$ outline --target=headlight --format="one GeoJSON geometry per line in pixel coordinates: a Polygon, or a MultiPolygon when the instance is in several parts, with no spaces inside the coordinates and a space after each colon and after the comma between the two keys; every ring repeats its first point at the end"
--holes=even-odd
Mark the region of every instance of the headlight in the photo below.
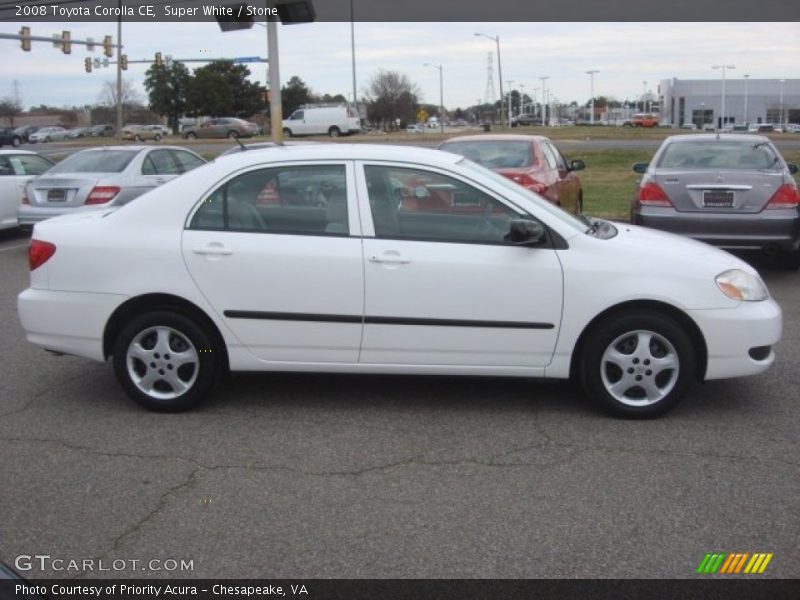
{"type": "Polygon", "coordinates": [[[735,300],[750,301],[761,301],[770,297],[766,287],[760,278],[739,269],[731,269],[720,274],[714,279],[720,290],[727,296],[735,300]]]}

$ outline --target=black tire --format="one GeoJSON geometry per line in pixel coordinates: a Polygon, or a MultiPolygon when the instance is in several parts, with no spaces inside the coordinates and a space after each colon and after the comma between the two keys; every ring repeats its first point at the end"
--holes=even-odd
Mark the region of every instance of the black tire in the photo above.
{"type": "Polygon", "coordinates": [[[793,251],[783,251],[780,255],[778,259],[779,266],[783,269],[790,271],[796,271],[800,270],[800,249],[793,251]]]}
{"type": "Polygon", "coordinates": [[[133,138],[135,142],[141,142],[142,140],[141,136],[137,134],[133,138]]]}
{"type": "Polygon", "coordinates": [[[192,140],[197,139],[197,137],[196,133],[192,132],[188,132],[184,137],[188,140],[192,140]]]}
{"type": "Polygon", "coordinates": [[[585,392],[604,410],[614,416],[639,419],[656,417],[673,408],[682,398],[695,377],[696,359],[693,343],[683,327],[666,314],[651,309],[634,309],[605,318],[590,332],[579,359],[579,373],[585,392]],[[652,400],[646,397],[646,388],[651,392],[652,400]],[[605,358],[606,352],[612,352],[616,355],[605,358]],[[659,371],[657,361],[665,361],[659,371]],[[645,349],[642,342],[650,340],[645,349]]]}
{"type": "Polygon", "coordinates": [[[122,328],[113,346],[113,364],[115,375],[126,393],[136,402],[147,409],[160,412],[176,412],[191,409],[203,401],[219,378],[221,367],[221,348],[216,347],[213,336],[205,328],[186,316],[169,310],[158,310],[138,315],[122,328]],[[178,353],[191,359],[181,366],[176,362],[178,353]],[[153,380],[149,393],[143,390],[149,385],[144,381],[149,378],[153,380]],[[129,350],[136,355],[134,340],[138,343],[138,356],[129,356],[129,350]],[[175,385],[171,381],[188,386],[184,389],[175,385]],[[133,379],[138,375],[140,380],[133,379]]]}
{"type": "Polygon", "coordinates": [[[328,132],[330,137],[338,137],[341,135],[341,131],[338,127],[334,126],[331,126],[328,132]]]}
{"type": "Polygon", "coordinates": [[[12,145],[13,147],[17,147],[21,145],[21,138],[17,136],[14,136],[12,140],[12,145]]]}
{"type": "Polygon", "coordinates": [[[159,133],[156,133],[154,137],[154,141],[158,142],[159,141],[163,138],[162,137],[159,133]]]}
{"type": "Polygon", "coordinates": [[[235,131],[229,131],[227,135],[228,138],[231,139],[237,139],[239,136],[237,132],[235,131]]]}
{"type": "Polygon", "coordinates": [[[44,141],[47,143],[51,142],[51,138],[50,137],[46,137],[44,141]]]}
{"type": "Polygon", "coordinates": [[[289,137],[290,139],[293,135],[292,132],[289,128],[285,128],[284,127],[283,132],[284,137],[289,137]]]}

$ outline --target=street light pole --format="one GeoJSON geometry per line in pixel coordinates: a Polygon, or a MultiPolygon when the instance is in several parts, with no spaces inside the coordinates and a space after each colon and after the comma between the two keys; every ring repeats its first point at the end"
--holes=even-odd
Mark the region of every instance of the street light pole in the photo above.
{"type": "Polygon", "coordinates": [[[779,80],[780,88],[780,123],[781,131],[783,131],[784,123],[784,85],[786,81],[785,79],[779,80]]]}
{"type": "Polygon", "coordinates": [[[649,112],[646,110],[647,88],[647,82],[646,79],[643,83],[642,107],[642,112],[644,113],[649,112]]]}
{"type": "Polygon", "coordinates": [[[444,133],[444,117],[443,94],[443,65],[437,65],[425,62],[423,66],[427,66],[435,68],[439,70],[440,96],[439,118],[440,128],[442,133],[444,133]]]}
{"type": "Polygon", "coordinates": [[[123,126],[122,93],[122,72],[121,65],[122,43],[122,0],[119,0],[120,15],[117,19],[117,53],[116,76],[116,127],[116,137],[121,140],[123,126]]]}
{"type": "Polygon", "coordinates": [[[549,79],[549,76],[538,77],[542,83],[542,111],[541,109],[542,126],[546,126],[546,96],[547,92],[546,87],[546,80],[549,79]]]}
{"type": "Polygon", "coordinates": [[[513,108],[511,101],[512,101],[512,85],[514,82],[514,80],[509,80],[506,82],[509,88],[507,101],[508,113],[508,123],[509,129],[512,125],[512,121],[511,123],[512,118],[513,108]]]}
{"type": "Polygon", "coordinates": [[[354,13],[353,0],[350,0],[351,33],[351,49],[352,71],[352,80],[353,102],[354,110],[359,119],[359,123],[361,126],[361,115],[358,108],[356,84],[356,64],[355,53],[354,30],[354,13]]]}
{"type": "Polygon", "coordinates": [[[721,119],[719,123],[720,128],[724,127],[726,117],[725,114],[725,77],[726,69],[735,69],[735,65],[727,65],[724,64],[720,65],[712,65],[712,69],[721,69],[722,73],[722,83],[721,106],[721,119]]]}
{"type": "Polygon", "coordinates": [[[590,101],[591,105],[590,124],[593,125],[594,123],[595,110],[594,97],[594,75],[600,71],[598,70],[589,70],[585,73],[590,75],[590,101]]]}
{"type": "Polygon", "coordinates": [[[503,86],[502,71],[500,51],[500,38],[498,34],[496,37],[481,33],[476,33],[473,35],[485,37],[496,42],[496,46],[498,63],[498,76],[499,80],[501,104],[500,109],[500,123],[504,123],[504,99],[503,86]]]}

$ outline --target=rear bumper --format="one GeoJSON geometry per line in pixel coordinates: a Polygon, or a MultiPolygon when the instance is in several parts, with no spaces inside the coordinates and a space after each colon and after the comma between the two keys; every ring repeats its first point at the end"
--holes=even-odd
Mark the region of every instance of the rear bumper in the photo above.
{"type": "Polygon", "coordinates": [[[744,215],[739,214],[707,213],[680,213],[671,208],[647,207],[639,209],[632,214],[632,223],[683,235],[724,249],[760,249],[770,246],[776,246],[785,251],[792,251],[800,248],[800,214],[797,209],[785,209],[765,210],[760,213],[744,215]]]}
{"type": "Polygon", "coordinates": [[[68,214],[75,214],[79,211],[109,210],[109,203],[105,204],[99,205],[65,207],[61,206],[57,207],[45,207],[26,205],[21,206],[18,211],[18,221],[20,226],[30,226],[50,218],[68,214]]]}
{"type": "Polygon", "coordinates": [[[761,302],[741,302],[736,308],[730,309],[696,310],[688,311],[689,316],[697,323],[706,341],[708,356],[705,378],[707,380],[758,374],[768,369],[774,361],[775,353],[771,347],[780,340],[782,331],[782,312],[775,300],[769,299],[761,302]],[[770,346],[769,350],[751,351],[770,346]]]}
{"type": "Polygon", "coordinates": [[[112,313],[127,298],[119,295],[55,291],[28,288],[19,295],[17,300],[19,318],[29,342],[46,349],[101,361],[105,359],[103,351],[103,336],[106,324],[112,313]]]}

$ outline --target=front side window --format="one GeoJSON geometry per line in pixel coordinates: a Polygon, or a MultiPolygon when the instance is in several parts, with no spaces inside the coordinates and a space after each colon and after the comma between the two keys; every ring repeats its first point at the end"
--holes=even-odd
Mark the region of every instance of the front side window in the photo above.
{"type": "Polygon", "coordinates": [[[220,229],[285,234],[326,235],[349,235],[345,166],[341,165],[304,165],[262,169],[251,171],[230,180],[209,195],[196,212],[190,224],[191,229],[220,229]]]}
{"type": "Polygon", "coordinates": [[[180,165],[182,172],[186,172],[201,166],[206,163],[201,158],[189,152],[182,150],[173,150],[173,157],[177,160],[180,165]]]}
{"type": "Polygon", "coordinates": [[[382,166],[364,166],[369,200],[376,238],[412,239],[447,242],[504,243],[504,238],[509,231],[511,220],[521,218],[520,214],[483,192],[457,179],[420,169],[382,166]]]}

